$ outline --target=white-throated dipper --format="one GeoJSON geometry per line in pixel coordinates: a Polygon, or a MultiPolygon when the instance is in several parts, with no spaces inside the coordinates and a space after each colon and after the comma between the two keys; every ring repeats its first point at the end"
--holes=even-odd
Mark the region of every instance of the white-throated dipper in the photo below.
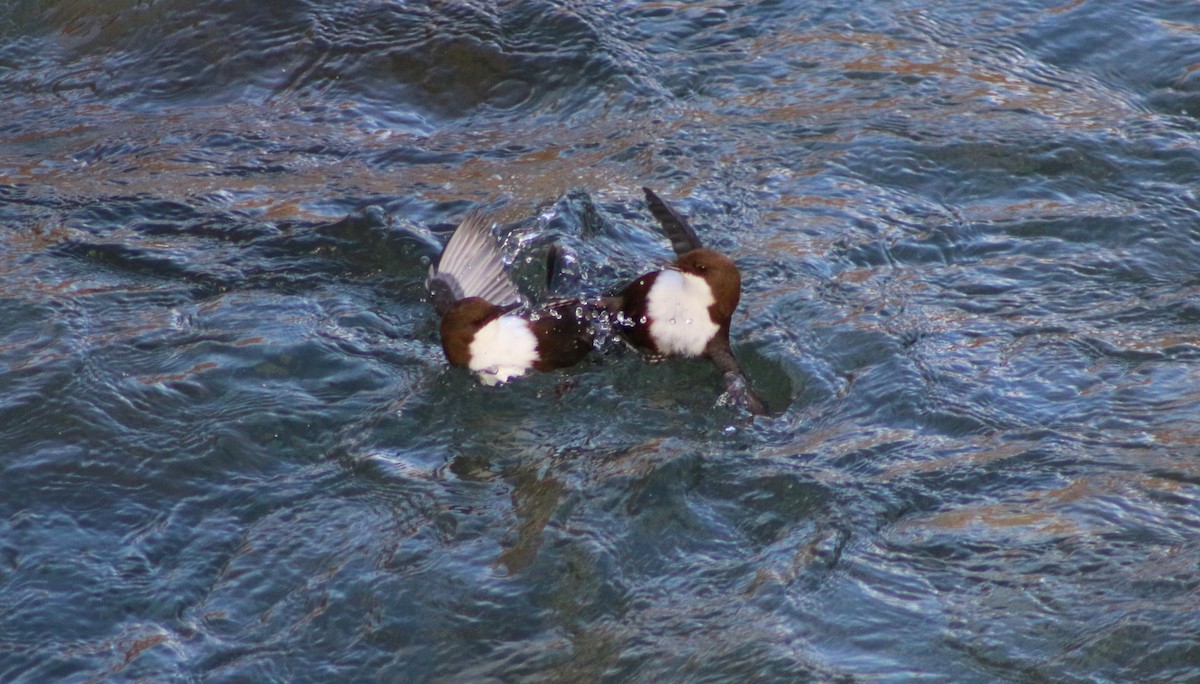
{"type": "MultiPolygon", "coordinates": [[[[576,300],[561,300],[549,302],[536,309],[529,308],[505,271],[502,259],[490,231],[491,222],[478,212],[471,212],[458,226],[444,249],[438,265],[431,268],[427,285],[434,305],[441,316],[440,335],[444,354],[450,364],[474,371],[485,385],[495,385],[523,375],[530,370],[547,371],[577,364],[592,349],[594,334],[583,304],[576,300]]],[[[552,249],[551,259],[558,254],[552,249]]]]}
{"type": "Polygon", "coordinates": [[[729,335],[732,316],[740,300],[741,276],[733,261],[721,253],[703,247],[695,232],[685,219],[649,188],[643,188],[650,210],[659,221],[671,242],[677,258],[669,267],[639,276],[618,294],[605,300],[607,308],[616,315],[616,328],[627,341],[654,356],[708,357],[722,373],[729,396],[755,415],[767,412],[764,403],[752,389],[732,352],[729,335]]]}

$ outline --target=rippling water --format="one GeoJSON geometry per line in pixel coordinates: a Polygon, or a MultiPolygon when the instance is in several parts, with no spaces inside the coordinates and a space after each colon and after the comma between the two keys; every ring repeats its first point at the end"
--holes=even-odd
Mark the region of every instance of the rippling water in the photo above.
{"type": "Polygon", "coordinates": [[[11,0],[0,12],[0,534],[0,681],[731,681],[1200,682],[1200,77],[1200,5],[1177,2],[956,3],[891,0],[844,9],[813,2],[294,2],[11,0]],[[718,402],[718,376],[702,362],[650,364],[613,347],[577,368],[488,389],[444,365],[422,279],[453,223],[477,203],[502,207],[506,250],[524,287],[536,287],[540,254],[552,240],[566,247],[571,287],[602,294],[670,255],[640,196],[642,184],[658,189],[742,267],[746,287],[733,332],[735,351],[776,414],[753,420],[718,402]]]}

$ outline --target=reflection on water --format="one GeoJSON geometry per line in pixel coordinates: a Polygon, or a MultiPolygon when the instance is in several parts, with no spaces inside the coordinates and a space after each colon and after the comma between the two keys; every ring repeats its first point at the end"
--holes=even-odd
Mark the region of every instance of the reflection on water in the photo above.
{"type": "Polygon", "coordinates": [[[0,388],[3,490],[0,506],[0,680],[197,679],[272,681],[815,681],[1188,681],[1197,679],[1199,327],[1196,53],[1200,10],[1187,3],[1014,3],[991,9],[893,1],[843,9],[805,2],[217,3],[209,2],[15,3],[0,19],[0,388]],[[579,293],[602,294],[670,256],[641,199],[640,186],[655,187],[690,216],[703,239],[736,259],[746,283],[733,343],[752,381],[782,412],[753,420],[717,403],[720,381],[706,363],[646,363],[613,343],[577,368],[488,389],[444,365],[423,279],[453,223],[478,202],[497,208],[518,281],[536,289],[544,247],[556,240],[569,256],[565,278],[579,293]]]}

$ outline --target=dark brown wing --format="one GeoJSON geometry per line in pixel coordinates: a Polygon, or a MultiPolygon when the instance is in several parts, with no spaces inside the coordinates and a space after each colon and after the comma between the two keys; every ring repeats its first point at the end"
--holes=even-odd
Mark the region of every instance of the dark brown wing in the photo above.
{"type": "Polygon", "coordinates": [[[548,250],[546,260],[546,288],[548,293],[553,293],[559,276],[562,272],[563,267],[566,257],[564,251],[561,246],[556,243],[552,243],[548,250]]]}
{"type": "Polygon", "coordinates": [[[681,256],[694,249],[698,249],[703,246],[697,235],[685,218],[671,207],[648,187],[642,187],[651,212],[661,224],[666,235],[671,241],[673,249],[677,256],[681,256]]]}
{"type": "Polygon", "coordinates": [[[539,312],[538,319],[532,322],[533,331],[538,341],[538,358],[533,367],[540,372],[571,366],[580,362],[593,347],[594,334],[592,326],[589,320],[591,309],[588,304],[575,300],[567,300],[553,304],[539,312]]]}

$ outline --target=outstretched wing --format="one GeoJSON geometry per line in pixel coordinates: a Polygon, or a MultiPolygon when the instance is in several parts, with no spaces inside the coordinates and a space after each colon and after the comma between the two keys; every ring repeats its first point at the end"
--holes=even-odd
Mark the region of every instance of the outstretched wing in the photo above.
{"type": "Polygon", "coordinates": [[[441,315],[456,302],[467,297],[480,297],[507,310],[522,303],[520,293],[505,271],[501,256],[490,230],[491,221],[479,211],[473,211],[464,218],[449,240],[436,267],[432,267],[427,284],[435,307],[441,315]]]}
{"type": "Polygon", "coordinates": [[[677,256],[681,256],[689,251],[703,247],[700,240],[685,218],[671,207],[648,187],[642,187],[651,212],[661,224],[677,256]]]}

